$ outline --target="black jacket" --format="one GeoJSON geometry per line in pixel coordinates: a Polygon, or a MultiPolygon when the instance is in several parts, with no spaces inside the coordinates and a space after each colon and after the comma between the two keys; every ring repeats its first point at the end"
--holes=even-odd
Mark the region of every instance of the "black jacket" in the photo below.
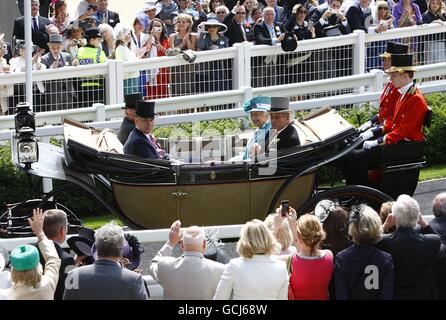
{"type": "MultiPolygon", "coordinates": [[[[58,255],[61,260],[61,265],[59,271],[59,277],[54,297],[54,300],[62,300],[63,295],[65,288],[65,281],[67,274],[70,270],[74,268],[75,264],[74,258],[69,254],[57,243],[53,241],[56,250],[58,255]]],[[[38,244],[34,244],[39,251],[40,259],[40,264],[45,267],[45,261],[43,256],[40,252],[38,244]]]]}
{"type": "Polygon", "coordinates": [[[142,157],[144,158],[161,159],[160,155],[144,133],[139,130],[135,127],[129,136],[124,146],[124,153],[142,157]]]}
{"type": "MultiPolygon", "coordinates": [[[[50,24],[50,19],[40,16],[38,18],[39,29],[38,32],[32,32],[32,40],[33,44],[45,49],[48,50],[47,44],[49,40],[49,36],[46,31],[46,26],[50,24]]],[[[25,23],[23,15],[22,17],[15,18],[14,23],[13,36],[17,39],[25,40],[25,23]]]]}
{"type": "MultiPolygon", "coordinates": [[[[264,45],[272,45],[272,40],[269,31],[265,22],[259,22],[261,23],[257,23],[254,27],[254,35],[256,44],[259,45],[263,44],[264,45]]],[[[284,28],[282,23],[274,23],[274,27],[276,34],[277,39],[281,34],[285,32],[284,28]]]]}
{"type": "MultiPolygon", "coordinates": [[[[245,41],[245,39],[240,24],[234,21],[234,17],[235,17],[234,13],[230,12],[225,18],[223,22],[227,27],[228,29],[224,35],[229,39],[229,46],[233,46],[234,43],[240,43],[245,41]]],[[[246,41],[254,41],[254,36],[252,28],[249,24],[242,23],[243,28],[245,31],[246,37],[246,41]]]]}
{"type": "MultiPolygon", "coordinates": [[[[394,293],[394,299],[399,300],[404,300],[421,299],[425,300],[435,298],[434,276],[433,269],[434,263],[440,252],[440,239],[438,235],[434,234],[420,234],[411,228],[405,228],[399,227],[394,234],[385,235],[381,241],[375,245],[380,249],[389,253],[392,255],[395,270],[394,293]]],[[[429,226],[423,229],[424,233],[434,232],[429,226]]]]}
{"type": "Polygon", "coordinates": [[[365,24],[366,18],[371,15],[370,14],[366,15],[364,14],[359,5],[360,4],[355,4],[350,7],[347,12],[346,15],[350,29],[353,33],[354,30],[362,30],[366,32],[367,34],[367,27],[366,29],[365,24]]]}
{"type": "Polygon", "coordinates": [[[319,9],[315,10],[311,17],[311,22],[313,25],[316,31],[316,36],[319,37],[326,37],[326,29],[331,27],[334,26],[338,26],[340,31],[342,35],[348,34],[350,33],[350,29],[348,23],[346,27],[344,26],[339,18],[335,15],[330,16],[328,19],[328,24],[322,25],[321,24],[319,20],[328,9],[329,8],[325,8],[323,9],[319,9]]]}
{"type": "Polygon", "coordinates": [[[277,137],[278,140],[277,145],[277,150],[280,150],[300,145],[300,140],[298,134],[296,130],[291,123],[286,128],[279,133],[277,137]]]}

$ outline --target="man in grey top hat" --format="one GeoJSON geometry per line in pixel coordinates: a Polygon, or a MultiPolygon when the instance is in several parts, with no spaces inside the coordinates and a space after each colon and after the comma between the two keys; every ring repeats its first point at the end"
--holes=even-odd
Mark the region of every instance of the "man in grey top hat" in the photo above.
{"type": "Polygon", "coordinates": [[[271,121],[272,129],[276,130],[274,137],[269,137],[269,145],[275,141],[277,142],[277,150],[280,150],[300,145],[300,141],[298,133],[294,126],[291,117],[292,110],[289,109],[289,98],[275,97],[271,97],[271,107],[269,112],[271,121]]]}
{"type": "Polygon", "coordinates": [[[50,34],[48,45],[50,52],[44,55],[41,60],[41,63],[45,65],[49,69],[54,69],[63,67],[68,65],[71,66],[78,66],[79,64],[78,59],[72,60],[70,53],[62,52],[63,46],[64,41],[62,35],[58,34],[50,34]]]}
{"type": "Polygon", "coordinates": [[[135,119],[136,105],[138,100],[143,100],[143,97],[141,93],[135,93],[133,94],[125,95],[125,106],[123,107],[125,114],[125,116],[117,134],[119,141],[124,145],[126,142],[130,133],[132,132],[135,127],[135,119]]]}

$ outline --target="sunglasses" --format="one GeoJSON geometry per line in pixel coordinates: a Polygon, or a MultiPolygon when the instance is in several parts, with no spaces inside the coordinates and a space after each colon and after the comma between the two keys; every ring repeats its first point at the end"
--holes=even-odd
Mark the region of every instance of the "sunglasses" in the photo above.
{"type": "Polygon", "coordinates": [[[247,13],[243,12],[236,12],[237,15],[244,15],[247,13]]]}
{"type": "Polygon", "coordinates": [[[388,7],[379,7],[378,10],[388,10],[388,7]]]}
{"type": "Polygon", "coordinates": [[[221,11],[217,12],[217,14],[226,14],[226,12],[224,11],[221,11]]]}
{"type": "Polygon", "coordinates": [[[297,12],[300,13],[307,14],[307,11],[305,10],[301,10],[297,12]]]}

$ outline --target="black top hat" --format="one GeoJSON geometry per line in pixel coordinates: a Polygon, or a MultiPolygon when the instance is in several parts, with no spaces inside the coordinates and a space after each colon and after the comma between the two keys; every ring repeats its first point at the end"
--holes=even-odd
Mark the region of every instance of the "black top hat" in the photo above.
{"type": "Polygon", "coordinates": [[[388,44],[387,45],[386,50],[383,54],[379,55],[383,58],[389,58],[394,54],[407,54],[409,49],[409,47],[408,45],[390,41],[386,43],[388,44]]]}
{"type": "Polygon", "coordinates": [[[289,106],[289,98],[287,97],[271,97],[271,107],[269,112],[272,113],[288,112],[290,111],[289,106]]]}
{"type": "Polygon", "coordinates": [[[391,62],[392,60],[391,67],[388,69],[384,71],[387,73],[398,72],[402,73],[407,71],[411,71],[413,72],[417,71],[413,66],[413,55],[411,54],[393,54],[391,57],[391,62]]]}
{"type": "Polygon", "coordinates": [[[154,112],[155,110],[155,101],[139,100],[136,103],[136,116],[143,118],[154,118],[158,115],[154,112]]]}
{"type": "Polygon", "coordinates": [[[291,32],[287,32],[286,34],[285,32],[285,37],[281,42],[281,47],[283,51],[289,52],[293,52],[297,47],[297,40],[295,35],[291,32]]]}
{"type": "Polygon", "coordinates": [[[84,37],[88,40],[94,38],[102,38],[102,36],[98,28],[90,28],[86,30],[85,33],[84,37]]]}
{"type": "Polygon", "coordinates": [[[79,232],[78,236],[73,236],[66,240],[69,246],[77,255],[91,257],[92,255],[91,249],[95,241],[95,236],[94,238],[95,231],[91,229],[84,227],[79,232]]]}
{"type": "Polygon", "coordinates": [[[143,96],[142,93],[135,93],[131,94],[125,95],[124,100],[125,98],[125,106],[121,109],[136,109],[137,101],[139,100],[143,100],[143,96]]]}

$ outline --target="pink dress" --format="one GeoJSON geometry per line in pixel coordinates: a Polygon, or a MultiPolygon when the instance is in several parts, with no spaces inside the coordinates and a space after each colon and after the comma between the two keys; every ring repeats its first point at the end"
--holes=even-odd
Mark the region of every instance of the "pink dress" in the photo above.
{"type": "Polygon", "coordinates": [[[304,257],[297,254],[293,255],[292,262],[292,273],[290,277],[290,285],[293,291],[295,300],[329,300],[328,292],[328,288],[333,272],[334,267],[333,262],[333,253],[329,250],[322,250],[323,256],[318,258],[310,257],[304,257]]]}

